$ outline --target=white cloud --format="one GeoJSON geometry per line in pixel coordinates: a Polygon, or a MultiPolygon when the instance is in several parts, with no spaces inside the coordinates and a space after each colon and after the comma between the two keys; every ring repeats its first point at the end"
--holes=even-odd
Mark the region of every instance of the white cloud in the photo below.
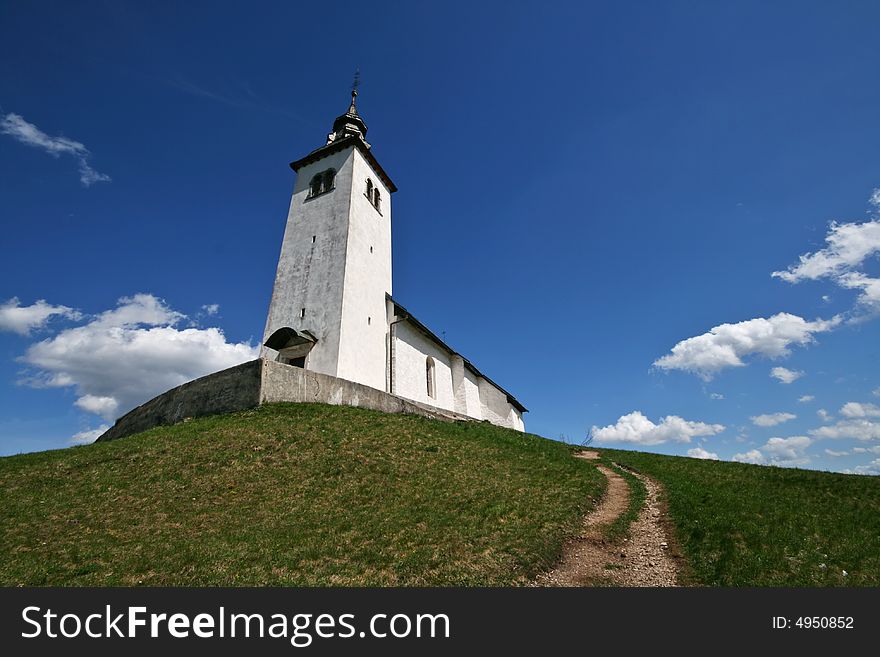
{"type": "Polygon", "coordinates": [[[784,367],[775,367],[770,370],[770,376],[778,380],[784,384],[790,384],[804,375],[803,371],[796,371],[788,369],[784,367]]]}
{"type": "Polygon", "coordinates": [[[880,397],[880,387],[873,389],[872,394],[875,396],[880,397]]]}
{"type": "Polygon", "coordinates": [[[827,410],[823,408],[819,408],[816,413],[822,422],[829,422],[833,416],[827,412],[827,410]]]}
{"type": "Polygon", "coordinates": [[[48,304],[45,300],[39,300],[29,306],[21,306],[18,298],[14,297],[0,305],[0,330],[10,331],[23,335],[28,335],[32,330],[45,327],[50,318],[57,316],[61,316],[76,320],[81,318],[81,314],[75,310],[66,306],[48,304]]]}
{"type": "Polygon", "coordinates": [[[732,458],[733,461],[760,465],[767,464],[785,467],[804,465],[810,462],[810,458],[805,453],[806,449],[812,444],[812,440],[805,436],[796,436],[787,438],[774,437],[769,439],[760,449],[754,449],[744,453],[735,454],[732,458]]]}
{"type": "Polygon", "coordinates": [[[95,429],[82,431],[74,435],[70,438],[70,443],[79,445],[92,443],[105,432],[109,429],[109,425],[103,424],[95,429]]]}
{"type": "Polygon", "coordinates": [[[874,216],[871,220],[860,223],[844,223],[832,222],[826,235],[826,247],[818,251],[801,255],[798,264],[790,267],[786,270],[773,272],[772,276],[791,283],[828,278],[841,287],[861,291],[856,305],[862,312],[853,316],[853,322],[880,312],[880,279],[870,277],[859,270],[866,261],[880,253],[880,205],[877,201],[877,190],[874,190],[870,199],[874,216]]]}
{"type": "Polygon", "coordinates": [[[768,427],[775,426],[794,419],[798,416],[794,414],[785,412],[776,412],[778,413],[764,414],[756,416],[753,416],[749,419],[757,426],[768,427]]]}
{"type": "Polygon", "coordinates": [[[852,272],[838,277],[837,282],[842,287],[849,289],[853,289],[860,290],[861,293],[858,299],[858,305],[864,314],[855,319],[863,319],[871,316],[880,311],[880,278],[872,278],[860,272],[852,272]]]}
{"type": "Polygon", "coordinates": [[[205,315],[210,316],[216,315],[219,311],[220,305],[215,303],[216,304],[207,304],[202,306],[201,309],[205,315]]]}
{"type": "Polygon", "coordinates": [[[850,418],[880,417],[880,407],[874,404],[868,403],[848,402],[841,407],[839,414],[845,417],[850,418]]]}
{"type": "Polygon", "coordinates": [[[110,420],[168,389],[204,375],[257,358],[259,349],[249,343],[229,343],[219,328],[188,328],[180,330],[174,326],[185,316],[171,309],[159,299],[149,294],[138,294],[133,297],[120,299],[116,308],[103,312],[83,325],[65,329],[53,337],[31,345],[20,360],[37,370],[26,382],[36,387],[75,387],[78,398],[75,403],[78,407],[110,420]]]}
{"type": "Polygon", "coordinates": [[[669,416],[662,418],[658,424],[653,423],[639,411],[635,411],[627,415],[621,416],[615,424],[600,428],[594,425],[590,431],[590,435],[596,442],[629,443],[644,445],[654,445],[664,443],[668,441],[683,442],[690,442],[692,437],[714,435],[723,431],[725,427],[719,424],[711,424],[695,421],[688,421],[676,416],[669,416]]]}
{"type": "Polygon", "coordinates": [[[855,439],[864,441],[875,440],[880,440],[880,421],[864,419],[848,419],[839,421],[833,425],[820,427],[809,432],[813,436],[817,438],[842,439],[855,439]]]}
{"type": "Polygon", "coordinates": [[[763,454],[757,449],[753,449],[747,452],[735,454],[731,459],[736,462],[755,464],[763,464],[765,461],[763,454]]]}
{"type": "Polygon", "coordinates": [[[841,471],[846,474],[871,475],[880,475],[880,457],[866,464],[861,465],[851,469],[841,471]]]}
{"type": "Polygon", "coordinates": [[[700,447],[695,447],[687,451],[687,455],[693,458],[711,460],[719,460],[719,457],[717,453],[710,452],[700,447]]]}
{"type": "Polygon", "coordinates": [[[721,400],[725,399],[724,395],[719,393],[710,393],[709,397],[713,400],[721,400]]]}
{"type": "Polygon", "coordinates": [[[116,418],[119,404],[117,400],[113,397],[105,396],[98,396],[87,394],[77,399],[74,404],[83,410],[100,416],[108,420],[112,420],[116,418]]]}
{"type": "Polygon", "coordinates": [[[839,451],[828,449],[824,449],[824,453],[831,457],[840,457],[847,456],[851,453],[847,451],[839,451]]]}
{"type": "Polygon", "coordinates": [[[880,455],[880,445],[869,447],[854,447],[852,450],[853,453],[869,453],[876,454],[880,455]]]}
{"type": "Polygon", "coordinates": [[[798,397],[798,402],[803,403],[807,403],[812,401],[816,398],[812,395],[804,395],[799,398],[798,397]]]}
{"type": "Polygon", "coordinates": [[[829,320],[808,321],[798,316],[787,313],[779,313],[769,318],[758,318],[733,324],[723,324],[712,328],[709,332],[680,341],[672,348],[671,353],[655,361],[654,366],[668,370],[682,370],[696,374],[705,380],[709,380],[720,371],[727,368],[746,366],[743,358],[754,355],[775,358],[789,355],[792,346],[803,346],[815,341],[814,334],[829,331],[841,322],[841,318],[837,316],[829,320]]]}
{"type": "Polygon", "coordinates": [[[810,459],[805,454],[805,450],[812,444],[812,440],[808,437],[804,436],[793,436],[795,437],[783,438],[774,437],[770,439],[761,449],[771,464],[775,465],[784,466],[805,465],[810,459]]]}
{"type": "Polygon", "coordinates": [[[787,270],[773,272],[772,276],[792,283],[829,277],[837,277],[859,266],[868,258],[880,252],[880,220],[876,219],[859,224],[831,222],[826,238],[826,247],[818,251],[799,256],[799,265],[791,266],[787,270]]]}
{"type": "Polygon", "coordinates": [[[90,152],[82,143],[63,137],[50,137],[35,125],[28,122],[21,116],[10,112],[0,120],[0,133],[8,135],[20,142],[40,149],[56,158],[62,155],[71,155],[77,160],[81,183],[87,187],[97,182],[110,182],[110,177],[94,170],[89,163],[90,152]]]}

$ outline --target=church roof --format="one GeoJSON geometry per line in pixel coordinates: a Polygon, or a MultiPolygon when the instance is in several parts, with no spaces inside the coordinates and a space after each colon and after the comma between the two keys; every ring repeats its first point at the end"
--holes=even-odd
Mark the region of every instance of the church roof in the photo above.
{"type": "Polygon", "coordinates": [[[476,368],[473,363],[456,351],[418,320],[405,308],[392,298],[390,295],[386,294],[386,298],[394,304],[395,312],[451,354],[461,357],[464,363],[464,366],[477,376],[482,378],[506,395],[507,401],[521,412],[529,412],[514,396],[476,368]]]}

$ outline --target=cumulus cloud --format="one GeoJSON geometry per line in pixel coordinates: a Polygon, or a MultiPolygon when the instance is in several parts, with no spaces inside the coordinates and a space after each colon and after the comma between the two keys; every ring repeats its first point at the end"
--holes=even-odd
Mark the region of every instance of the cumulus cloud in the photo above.
{"type": "Polygon", "coordinates": [[[701,447],[695,447],[687,451],[687,455],[693,458],[711,460],[719,460],[719,457],[717,453],[710,452],[706,450],[701,447]]]}
{"type": "Polygon", "coordinates": [[[795,436],[787,438],[774,437],[769,439],[760,449],[754,449],[744,453],[735,454],[732,458],[733,461],[760,465],[774,465],[782,467],[788,467],[804,465],[810,462],[810,458],[806,454],[806,449],[814,442],[807,436],[795,436]]]}
{"type": "Polygon", "coordinates": [[[827,246],[818,251],[800,256],[798,265],[790,266],[787,270],[774,272],[770,275],[792,283],[842,275],[861,265],[866,259],[880,252],[880,220],[875,219],[864,223],[831,223],[825,239],[827,246]]]}
{"type": "Polygon", "coordinates": [[[839,457],[847,456],[851,453],[847,451],[838,451],[829,449],[825,449],[824,452],[827,455],[834,458],[839,457]]]}
{"type": "Polygon", "coordinates": [[[26,121],[21,115],[10,113],[0,119],[0,133],[8,135],[20,142],[30,146],[38,148],[55,157],[62,155],[69,155],[75,158],[78,164],[81,183],[87,187],[97,182],[108,182],[112,179],[108,175],[95,171],[89,164],[90,151],[82,143],[63,137],[50,137],[35,125],[26,121]]]}
{"type": "Polygon", "coordinates": [[[812,401],[816,398],[812,395],[804,395],[799,398],[798,397],[798,402],[803,403],[807,403],[812,401]]]}
{"type": "Polygon", "coordinates": [[[220,305],[215,303],[216,304],[206,304],[201,307],[203,314],[210,316],[216,315],[219,311],[220,305]]]}
{"type": "Polygon", "coordinates": [[[815,341],[814,334],[832,330],[842,319],[837,316],[829,320],[808,321],[798,316],[787,313],[779,313],[768,318],[757,318],[733,324],[722,324],[701,335],[682,340],[673,347],[670,353],[654,362],[655,367],[667,370],[681,370],[695,374],[708,381],[721,370],[731,367],[741,367],[746,364],[743,359],[750,356],[763,356],[773,359],[789,355],[792,346],[803,346],[815,341]]]}
{"type": "Polygon", "coordinates": [[[880,253],[880,202],[875,188],[870,199],[874,215],[871,220],[860,223],[831,223],[825,238],[826,246],[818,251],[801,255],[798,263],[785,270],[773,272],[772,276],[794,284],[807,280],[830,279],[842,288],[859,290],[858,307],[863,312],[854,319],[880,312],[880,279],[871,277],[859,270],[867,260],[880,253]]]}
{"type": "Polygon", "coordinates": [[[819,417],[822,422],[829,422],[834,417],[825,410],[827,409],[821,408],[816,411],[818,417],[819,417]]]}
{"type": "Polygon", "coordinates": [[[107,396],[98,396],[87,394],[75,400],[74,404],[83,410],[100,416],[108,420],[112,420],[116,417],[119,404],[117,400],[113,397],[107,396]]]}
{"type": "Polygon", "coordinates": [[[778,380],[784,384],[790,384],[804,375],[803,371],[796,371],[788,369],[784,367],[775,367],[770,370],[770,376],[778,380]]]}
{"type": "Polygon", "coordinates": [[[783,438],[775,437],[770,439],[761,449],[765,456],[772,465],[787,466],[803,465],[809,462],[809,457],[805,455],[805,450],[812,444],[812,440],[806,436],[793,436],[795,437],[783,438]]]}
{"type": "MultiPolygon", "coordinates": [[[[685,339],[675,344],[670,353],[656,360],[653,366],[666,370],[681,370],[695,374],[708,381],[725,368],[746,366],[745,357],[762,356],[773,359],[789,355],[793,346],[804,346],[815,341],[816,334],[832,330],[844,321],[845,316],[837,315],[828,320],[818,319],[811,321],[789,313],[779,313],[768,318],[761,317],[736,323],[728,323],[715,326],[706,333],[685,339]]],[[[828,277],[843,288],[859,290],[858,312],[848,313],[849,321],[857,321],[880,312],[880,278],[874,278],[859,269],[868,260],[880,252],[880,193],[874,189],[870,201],[874,208],[872,219],[861,223],[831,223],[826,238],[826,247],[818,251],[801,255],[798,263],[785,270],[772,272],[772,276],[791,283],[828,277]]],[[[803,373],[775,367],[770,373],[784,383],[790,383],[803,373]]]]}
{"type": "Polygon", "coordinates": [[[676,416],[667,416],[660,419],[659,423],[655,424],[639,411],[635,411],[620,417],[616,423],[601,428],[594,426],[590,429],[590,434],[594,441],[608,443],[629,443],[643,445],[653,445],[660,444],[670,441],[688,443],[693,437],[714,435],[723,431],[725,427],[719,424],[709,424],[697,421],[688,421],[676,416]]]}
{"type": "Polygon", "coordinates": [[[880,455],[880,445],[869,447],[854,447],[852,450],[853,453],[869,453],[876,454],[880,455]]]}
{"type": "Polygon", "coordinates": [[[851,419],[841,420],[832,425],[824,426],[809,431],[810,434],[816,438],[843,439],[854,439],[863,441],[880,440],[880,421],[861,418],[859,419],[851,419]]]}
{"type": "Polygon", "coordinates": [[[733,461],[737,462],[753,464],[763,464],[765,461],[763,454],[757,449],[752,449],[747,452],[734,454],[732,458],[733,461]]]}
{"type": "Polygon", "coordinates": [[[148,293],[120,299],[116,307],[101,313],[82,325],[65,329],[54,336],[31,345],[20,360],[33,368],[24,382],[36,387],[73,387],[78,395],[75,405],[109,421],[168,389],[209,373],[233,366],[258,357],[258,348],[248,343],[229,343],[219,328],[194,328],[178,329],[175,325],[186,316],[168,307],[161,299],[148,293]]]}
{"type": "Polygon", "coordinates": [[[777,413],[757,415],[750,418],[753,424],[757,426],[768,427],[775,426],[794,419],[798,416],[794,414],[785,412],[777,412],[777,413]]]}
{"type": "Polygon", "coordinates": [[[109,425],[103,423],[102,425],[94,429],[82,431],[73,435],[70,439],[70,443],[79,445],[92,443],[105,432],[109,429],[109,425]]]}
{"type": "Polygon", "coordinates": [[[862,465],[857,466],[851,469],[841,471],[846,474],[871,475],[880,475],[880,457],[870,462],[862,465]]]}
{"type": "Polygon", "coordinates": [[[872,278],[860,272],[852,272],[841,276],[837,280],[838,284],[845,288],[859,290],[858,306],[863,313],[854,317],[854,321],[875,315],[880,309],[880,278],[872,278]]]}
{"type": "Polygon", "coordinates": [[[880,417],[880,407],[874,404],[868,403],[848,402],[841,407],[839,412],[843,417],[850,418],[880,417]]]}
{"type": "Polygon", "coordinates": [[[68,306],[52,305],[43,300],[39,300],[29,306],[21,306],[18,298],[14,297],[0,305],[0,331],[10,331],[26,336],[33,330],[45,327],[50,318],[57,316],[62,316],[70,319],[77,320],[81,318],[81,314],[68,306]]]}

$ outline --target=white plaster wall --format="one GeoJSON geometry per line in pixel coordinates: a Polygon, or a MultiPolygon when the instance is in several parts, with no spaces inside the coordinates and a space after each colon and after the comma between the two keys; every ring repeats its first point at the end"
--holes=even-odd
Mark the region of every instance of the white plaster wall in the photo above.
{"type": "Polygon", "coordinates": [[[455,409],[449,353],[406,321],[395,324],[394,330],[395,334],[393,351],[394,359],[393,394],[406,398],[450,410],[455,409]],[[435,360],[435,376],[436,398],[430,398],[427,393],[426,376],[426,359],[429,355],[435,360]]]}
{"type": "Polygon", "coordinates": [[[382,390],[386,390],[386,294],[392,293],[391,246],[391,194],[359,150],[354,150],[352,158],[353,183],[350,188],[349,223],[344,283],[337,376],[382,390]],[[381,197],[381,212],[376,210],[366,196],[366,182],[368,177],[379,190],[381,197]]]}
{"type": "Polygon", "coordinates": [[[480,400],[478,384],[476,375],[469,369],[465,367],[465,376],[464,381],[465,391],[466,409],[464,413],[469,416],[479,419],[483,419],[482,410],[480,400]]]}
{"type": "Polygon", "coordinates": [[[478,386],[482,412],[482,419],[487,420],[496,425],[523,430],[523,424],[520,416],[517,423],[518,412],[507,400],[507,395],[484,378],[478,377],[478,386]]]}
{"type": "Polygon", "coordinates": [[[323,158],[300,169],[295,181],[263,342],[278,328],[287,326],[312,332],[319,340],[308,356],[307,367],[315,371],[337,376],[344,282],[345,262],[349,228],[348,211],[351,195],[354,146],[323,158]],[[309,182],[314,174],[332,167],[337,171],[334,190],[308,200],[309,182]],[[306,317],[300,317],[301,308],[306,308],[306,317]]]}
{"type": "Polygon", "coordinates": [[[524,431],[524,421],[522,417],[522,413],[517,409],[511,406],[511,412],[510,419],[512,428],[513,428],[519,431],[524,431]]]}

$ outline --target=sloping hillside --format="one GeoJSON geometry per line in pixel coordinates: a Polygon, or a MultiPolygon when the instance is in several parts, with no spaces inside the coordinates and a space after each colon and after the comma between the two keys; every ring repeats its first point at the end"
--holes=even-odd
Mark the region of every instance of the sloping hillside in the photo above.
{"type": "Polygon", "coordinates": [[[571,457],[571,449],[560,443],[480,423],[449,423],[343,407],[308,404],[278,404],[230,415],[198,419],[111,442],[0,459],[0,585],[504,585],[525,583],[558,559],[564,539],[579,528],[583,514],[604,489],[605,481],[592,465],[571,457]]]}
{"type": "Polygon", "coordinates": [[[880,477],[873,477],[693,459],[627,451],[601,449],[602,456],[654,478],[664,486],[669,516],[683,553],[689,563],[691,583],[719,586],[880,586],[880,477]]]}

